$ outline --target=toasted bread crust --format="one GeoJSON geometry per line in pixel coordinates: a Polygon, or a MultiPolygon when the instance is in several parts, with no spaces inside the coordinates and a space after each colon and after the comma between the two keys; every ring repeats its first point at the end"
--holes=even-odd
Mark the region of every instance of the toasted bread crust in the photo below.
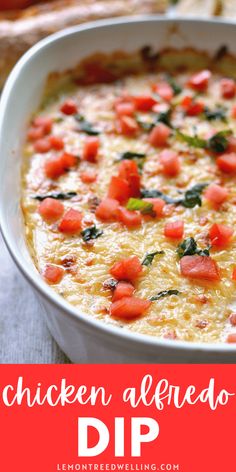
{"type": "Polygon", "coordinates": [[[12,68],[23,53],[38,41],[48,35],[67,27],[98,19],[128,15],[151,13],[161,13],[165,11],[168,1],[166,0],[99,0],[95,2],[92,0],[84,0],[82,5],[78,0],[58,0],[40,3],[25,10],[2,14],[0,17],[0,87],[2,86],[12,68]]]}

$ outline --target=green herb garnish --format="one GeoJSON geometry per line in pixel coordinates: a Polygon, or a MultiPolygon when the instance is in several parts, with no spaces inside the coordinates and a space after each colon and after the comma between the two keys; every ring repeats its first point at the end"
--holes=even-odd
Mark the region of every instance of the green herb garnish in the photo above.
{"type": "Polygon", "coordinates": [[[170,121],[171,117],[171,109],[169,108],[168,110],[164,112],[160,112],[156,117],[156,122],[155,124],[160,122],[165,124],[171,128],[172,126],[170,121]]]}
{"type": "Polygon", "coordinates": [[[208,184],[207,183],[203,183],[201,184],[197,184],[185,192],[184,197],[178,198],[173,198],[169,196],[162,193],[161,191],[155,190],[142,189],[141,194],[142,198],[160,198],[169,204],[181,205],[185,207],[186,208],[192,208],[196,206],[201,206],[202,203],[201,198],[201,194],[205,187],[206,188],[208,184]]]}
{"type": "Polygon", "coordinates": [[[197,184],[185,192],[185,196],[184,197],[180,202],[181,205],[187,208],[192,208],[196,206],[201,206],[202,204],[201,195],[203,191],[207,186],[209,184],[203,183],[201,184],[197,184]]]}
{"type": "Polygon", "coordinates": [[[146,154],[144,153],[140,153],[131,151],[127,151],[123,153],[122,152],[120,159],[121,160],[127,160],[138,159],[142,159],[146,157],[146,154]]]}
{"type": "Polygon", "coordinates": [[[153,121],[143,121],[138,118],[140,117],[137,117],[137,122],[139,125],[144,131],[149,132],[159,123],[163,123],[172,128],[172,125],[170,121],[171,117],[171,111],[170,107],[167,111],[154,114],[153,115],[153,121]]]}
{"type": "Polygon", "coordinates": [[[195,255],[208,256],[210,255],[209,251],[211,247],[208,247],[203,250],[199,249],[195,240],[193,237],[188,237],[190,238],[186,238],[183,242],[179,244],[176,251],[179,257],[180,258],[181,258],[188,255],[195,255]]]}
{"type": "Polygon", "coordinates": [[[92,239],[96,239],[102,235],[103,233],[104,232],[100,229],[99,229],[94,225],[92,226],[87,228],[80,233],[82,237],[82,239],[86,242],[90,241],[92,239]]]}
{"type": "Polygon", "coordinates": [[[144,198],[160,198],[169,204],[179,204],[180,200],[181,199],[175,199],[165,194],[158,190],[152,189],[142,189],[141,192],[141,197],[144,198]]]}
{"type": "Polygon", "coordinates": [[[210,138],[208,140],[200,138],[196,135],[192,136],[186,135],[177,129],[175,130],[176,136],[177,138],[189,144],[190,146],[198,148],[207,149],[215,153],[221,153],[225,151],[227,149],[228,145],[228,141],[227,137],[231,135],[233,131],[229,130],[223,130],[215,134],[210,138]]]}
{"type": "Polygon", "coordinates": [[[130,211],[139,211],[143,214],[153,214],[153,204],[149,202],[147,202],[141,199],[135,198],[130,198],[127,203],[126,208],[130,211]]]}
{"type": "Polygon", "coordinates": [[[174,95],[177,95],[181,93],[182,91],[182,90],[181,86],[177,83],[173,77],[169,76],[167,76],[167,80],[172,89],[174,93],[174,95]]]}
{"type": "Polygon", "coordinates": [[[77,194],[76,192],[69,192],[65,193],[61,192],[58,193],[54,192],[56,193],[51,193],[44,195],[37,195],[31,198],[37,199],[35,200],[41,201],[45,200],[47,198],[52,198],[58,200],[67,200],[72,198],[78,195],[77,194]]]}
{"type": "Polygon", "coordinates": [[[233,131],[229,130],[222,130],[211,137],[208,141],[207,146],[210,151],[217,153],[221,153],[225,151],[227,149],[228,145],[228,141],[227,137],[231,135],[233,131]]]}
{"type": "Polygon", "coordinates": [[[207,106],[204,111],[205,118],[210,121],[216,120],[220,120],[224,122],[227,122],[226,115],[226,111],[222,108],[217,108],[214,110],[210,110],[207,106]]]}
{"type": "Polygon", "coordinates": [[[159,298],[163,298],[167,296],[174,295],[178,295],[182,293],[178,290],[174,289],[170,289],[168,290],[162,291],[157,294],[158,295],[153,296],[148,300],[153,301],[155,301],[161,299],[159,298]]]}
{"type": "Polygon", "coordinates": [[[85,119],[82,115],[78,114],[77,113],[74,117],[79,123],[79,131],[82,131],[89,135],[95,135],[93,136],[100,134],[100,131],[94,129],[92,124],[86,120],[85,119]]]}
{"type": "Polygon", "coordinates": [[[207,147],[207,140],[200,138],[196,135],[192,136],[186,135],[188,134],[183,133],[177,129],[175,131],[177,139],[184,141],[192,147],[203,148],[203,149],[207,147]]]}
{"type": "Polygon", "coordinates": [[[160,251],[156,251],[151,253],[147,253],[144,258],[142,262],[142,265],[146,266],[150,266],[152,264],[153,260],[156,255],[162,255],[166,253],[162,250],[158,250],[160,251]]]}

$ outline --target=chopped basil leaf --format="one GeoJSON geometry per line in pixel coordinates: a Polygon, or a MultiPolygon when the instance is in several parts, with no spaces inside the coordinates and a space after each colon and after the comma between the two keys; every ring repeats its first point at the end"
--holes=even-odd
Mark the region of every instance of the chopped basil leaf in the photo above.
{"type": "Polygon", "coordinates": [[[166,253],[162,250],[158,250],[160,251],[156,251],[152,253],[147,253],[144,258],[142,262],[142,265],[149,266],[152,264],[153,260],[156,255],[161,255],[166,253]]]}
{"type": "Polygon", "coordinates": [[[182,293],[178,290],[173,289],[169,289],[169,290],[162,291],[157,294],[158,295],[153,296],[148,300],[153,301],[155,301],[161,298],[163,298],[167,296],[174,295],[178,295],[182,293]]]}
{"type": "Polygon", "coordinates": [[[192,237],[188,237],[190,238],[186,238],[183,242],[179,244],[176,251],[179,257],[180,258],[181,258],[188,255],[195,255],[208,256],[210,255],[209,251],[210,247],[203,249],[205,250],[198,249],[197,244],[194,238],[192,237]]]}
{"type": "Polygon", "coordinates": [[[146,154],[142,153],[135,152],[131,151],[127,151],[123,153],[122,152],[120,159],[121,160],[130,160],[138,158],[138,159],[140,158],[141,159],[146,157],[146,154]]]}
{"type": "Polygon", "coordinates": [[[198,205],[199,206],[203,205],[202,204],[201,197],[202,191],[206,188],[208,184],[204,183],[200,184],[197,184],[185,192],[184,200],[183,198],[181,201],[181,205],[187,208],[192,208],[198,205]]]}
{"type": "Polygon", "coordinates": [[[192,136],[186,135],[177,129],[175,130],[176,134],[176,137],[185,142],[189,144],[190,146],[204,149],[208,149],[216,153],[220,153],[224,152],[227,148],[228,146],[228,142],[227,137],[232,134],[232,130],[223,130],[217,133],[207,140],[200,138],[196,135],[192,136]]]}
{"type": "Polygon", "coordinates": [[[181,140],[193,147],[202,148],[206,148],[207,146],[207,140],[200,138],[196,135],[192,136],[186,135],[177,129],[175,130],[176,134],[176,137],[181,140]]]}
{"type": "Polygon", "coordinates": [[[167,76],[167,80],[170,86],[171,86],[175,96],[176,95],[181,94],[182,90],[181,86],[177,83],[173,77],[169,76],[167,76]]]}
{"type": "Polygon", "coordinates": [[[228,145],[228,141],[227,137],[232,134],[232,131],[230,130],[222,130],[214,135],[208,140],[207,147],[213,152],[217,153],[221,153],[225,151],[227,149],[228,145]]]}
{"type": "Polygon", "coordinates": [[[160,122],[165,124],[170,127],[172,127],[170,120],[171,116],[171,109],[169,108],[168,110],[164,112],[160,112],[156,117],[156,121],[157,123],[160,122]]]}
{"type": "Polygon", "coordinates": [[[44,195],[37,195],[33,197],[35,199],[39,201],[42,201],[46,199],[47,198],[51,198],[59,200],[65,200],[70,199],[76,196],[78,194],[75,192],[69,192],[65,193],[59,192],[61,193],[51,193],[44,195]]]}
{"type": "Polygon", "coordinates": [[[210,110],[207,106],[204,111],[204,114],[207,120],[211,121],[216,120],[220,120],[224,122],[227,122],[226,115],[226,111],[222,108],[217,108],[214,110],[210,110]]]}
{"type": "Polygon", "coordinates": [[[181,200],[179,199],[174,199],[171,197],[162,193],[161,191],[153,189],[142,189],[141,192],[141,197],[144,198],[160,198],[169,204],[179,204],[181,200]]]}
{"type": "Polygon", "coordinates": [[[94,225],[92,226],[87,228],[81,232],[81,235],[84,241],[87,242],[91,240],[92,239],[96,239],[102,235],[103,233],[103,231],[99,229],[94,225]]]}
{"type": "Polygon", "coordinates": [[[130,198],[127,203],[126,208],[131,211],[135,211],[137,210],[141,212],[143,214],[153,214],[153,204],[149,202],[147,202],[141,199],[135,198],[130,198]]]}
{"type": "Polygon", "coordinates": [[[196,206],[196,205],[201,206],[202,202],[201,203],[201,198],[200,196],[203,190],[208,184],[207,183],[203,183],[201,184],[197,184],[185,192],[184,197],[175,199],[164,194],[160,191],[156,190],[141,189],[141,194],[142,198],[160,198],[169,204],[181,205],[187,208],[192,208],[196,206]]]}
{"type": "Polygon", "coordinates": [[[84,117],[82,115],[78,114],[77,113],[74,117],[79,123],[79,131],[82,131],[89,135],[97,135],[101,132],[99,131],[94,129],[92,124],[90,122],[86,121],[84,117]]]}
{"type": "Polygon", "coordinates": [[[167,111],[154,114],[153,113],[154,120],[149,122],[140,120],[139,117],[136,118],[139,125],[144,131],[148,132],[152,130],[154,126],[155,126],[159,123],[163,123],[172,128],[171,122],[170,121],[171,115],[171,111],[170,107],[167,111]]]}

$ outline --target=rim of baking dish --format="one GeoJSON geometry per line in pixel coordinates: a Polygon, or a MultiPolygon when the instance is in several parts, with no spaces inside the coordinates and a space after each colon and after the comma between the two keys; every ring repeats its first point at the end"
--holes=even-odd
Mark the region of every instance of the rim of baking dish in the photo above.
{"type": "MultiPolygon", "coordinates": [[[[5,220],[3,208],[3,199],[0,197],[0,227],[4,241],[14,261],[24,276],[37,291],[42,296],[62,310],[65,314],[82,323],[86,329],[86,327],[95,329],[100,337],[107,335],[122,341],[132,342],[133,346],[138,344],[146,352],[153,351],[158,347],[164,347],[170,350],[180,350],[218,353],[223,352],[232,352],[236,351],[236,345],[224,343],[209,343],[162,339],[154,336],[133,332],[128,329],[121,329],[120,327],[107,324],[101,320],[97,320],[91,315],[87,315],[79,311],[47,285],[36,271],[35,272],[26,264],[14,243],[15,239],[8,227],[5,220]]],[[[0,147],[1,145],[1,130],[5,119],[5,115],[12,90],[27,62],[33,57],[52,44],[68,36],[78,34],[82,31],[109,26],[130,23],[158,22],[169,23],[197,23],[230,25],[236,25],[232,20],[206,19],[189,17],[189,18],[178,17],[174,18],[172,16],[166,17],[158,15],[145,15],[133,17],[127,16],[94,21],[81,25],[73,26],[53,34],[40,41],[26,52],[16,64],[9,77],[4,88],[1,99],[0,122],[0,147]]]]}

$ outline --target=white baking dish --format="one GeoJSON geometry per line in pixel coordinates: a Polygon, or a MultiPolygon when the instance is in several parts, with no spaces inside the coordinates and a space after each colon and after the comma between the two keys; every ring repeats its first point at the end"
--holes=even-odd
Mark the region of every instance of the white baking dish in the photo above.
{"type": "Polygon", "coordinates": [[[39,104],[45,79],[50,71],[62,70],[72,67],[84,57],[94,52],[121,49],[131,51],[148,44],[161,49],[166,46],[183,47],[189,46],[213,52],[223,45],[227,45],[229,50],[236,53],[235,39],[236,35],[236,25],[224,22],[196,20],[168,19],[153,16],[140,19],[127,18],[95,22],[63,31],[43,40],[26,53],[13,70],[3,92],[0,108],[0,221],[3,235],[13,259],[38,295],[49,329],[60,346],[73,362],[80,363],[121,363],[202,362],[236,362],[236,345],[224,344],[200,344],[158,339],[154,337],[132,333],[127,330],[111,326],[79,313],[45,283],[37,272],[31,259],[25,242],[20,203],[20,182],[21,150],[27,123],[31,114],[39,104]]]}

